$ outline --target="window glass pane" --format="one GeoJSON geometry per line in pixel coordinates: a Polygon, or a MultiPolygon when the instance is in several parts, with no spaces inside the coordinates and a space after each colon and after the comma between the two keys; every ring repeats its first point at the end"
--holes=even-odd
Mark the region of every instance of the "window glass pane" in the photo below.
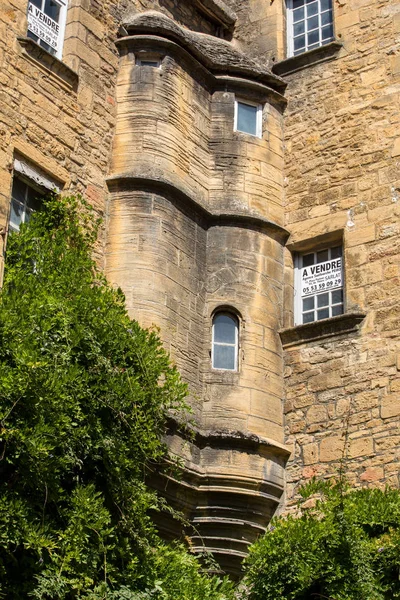
{"type": "Polygon", "coordinates": [[[60,5],[53,0],[45,0],[44,10],[45,14],[52,18],[52,19],[58,23],[59,22],[60,10],[60,5]]]}
{"type": "Polygon", "coordinates": [[[304,33],[305,29],[305,23],[304,21],[300,21],[299,23],[294,24],[293,30],[294,32],[294,36],[300,35],[304,33]]]}
{"type": "Polygon", "coordinates": [[[303,298],[303,311],[306,311],[314,309],[314,297],[312,296],[313,297],[303,298]]]}
{"type": "Polygon", "coordinates": [[[33,210],[26,208],[25,215],[24,223],[28,223],[30,219],[32,214],[33,214],[33,210]]]}
{"type": "Polygon", "coordinates": [[[334,26],[330,25],[322,28],[322,34],[321,36],[323,40],[329,39],[333,37],[333,27],[334,26]]]}
{"type": "Polygon", "coordinates": [[[36,42],[38,42],[39,38],[29,30],[27,30],[27,37],[34,40],[36,42]]]}
{"type": "Polygon", "coordinates": [[[231,316],[223,314],[219,314],[214,317],[213,323],[214,333],[214,342],[236,344],[236,334],[237,324],[235,320],[231,316]]]}
{"type": "Polygon", "coordinates": [[[237,104],[237,130],[253,135],[257,135],[257,113],[258,107],[239,102],[237,104]]]}
{"type": "Polygon", "coordinates": [[[35,210],[39,210],[42,204],[41,199],[42,194],[40,192],[33,188],[31,188],[27,186],[28,187],[27,200],[26,204],[30,209],[35,210]]]}
{"type": "Polygon", "coordinates": [[[317,320],[326,319],[324,318],[329,318],[329,308],[323,308],[325,309],[318,310],[317,313],[317,320]]]}
{"type": "Polygon", "coordinates": [[[340,246],[332,248],[331,249],[331,257],[332,259],[337,258],[342,256],[342,247],[340,246]]]}
{"type": "Polygon", "coordinates": [[[293,3],[292,8],[295,9],[304,5],[304,0],[293,0],[293,3]]]}
{"type": "Polygon", "coordinates": [[[41,47],[42,47],[48,52],[53,55],[57,54],[56,53],[56,50],[42,40],[41,39],[39,43],[41,47]]]}
{"type": "Polygon", "coordinates": [[[332,13],[331,11],[327,11],[321,15],[321,24],[324,25],[331,24],[332,22],[332,13]]]}
{"type": "Polygon", "coordinates": [[[306,267],[314,264],[315,260],[314,259],[314,253],[313,253],[302,256],[304,257],[303,258],[302,264],[303,262],[303,267],[306,267]]]}
{"type": "Polygon", "coordinates": [[[308,34],[307,35],[308,45],[310,45],[318,42],[319,40],[319,30],[316,30],[308,34]]]}
{"type": "Polygon", "coordinates": [[[40,9],[42,9],[42,0],[29,0],[29,3],[34,5],[35,6],[40,9]]]}
{"type": "Polygon", "coordinates": [[[314,321],[314,312],[309,312],[311,313],[305,313],[303,316],[303,323],[309,323],[314,321]]]}
{"type": "Polygon", "coordinates": [[[337,305],[333,307],[332,308],[332,316],[336,316],[342,314],[343,314],[343,305],[337,305]]]}
{"type": "Polygon", "coordinates": [[[320,44],[318,43],[311,45],[308,46],[308,50],[310,50],[320,46],[320,44]]]}
{"type": "Polygon", "coordinates": [[[327,249],[325,250],[318,252],[317,253],[317,263],[321,263],[329,260],[329,250],[327,249]]]}
{"type": "Polygon", "coordinates": [[[293,21],[296,22],[304,19],[304,8],[300,8],[293,11],[293,21]]]}
{"type": "Polygon", "coordinates": [[[308,17],[311,16],[318,14],[318,2],[314,2],[312,3],[307,5],[307,15],[308,17]]]}
{"type": "Polygon", "coordinates": [[[140,65],[143,66],[147,66],[157,68],[159,67],[159,61],[153,60],[140,60],[140,65]]]}
{"type": "Polygon", "coordinates": [[[321,11],[323,11],[330,10],[332,7],[332,1],[330,0],[320,0],[321,11]]]}
{"type": "Polygon", "coordinates": [[[19,229],[20,226],[23,221],[24,210],[24,206],[22,203],[15,201],[17,200],[12,200],[11,202],[10,219],[10,223],[15,229],[19,229]]]}
{"type": "Polygon", "coordinates": [[[332,304],[342,303],[343,301],[343,291],[344,290],[340,289],[332,292],[332,304]]]}
{"type": "Polygon", "coordinates": [[[313,16],[315,17],[308,18],[307,21],[307,30],[310,31],[319,27],[319,21],[318,16],[313,16]]]}
{"type": "Polygon", "coordinates": [[[213,353],[213,368],[221,369],[234,370],[236,369],[235,360],[235,346],[226,346],[222,345],[214,344],[213,353]]]}
{"type": "Polygon", "coordinates": [[[305,36],[301,36],[299,37],[294,39],[294,48],[295,50],[299,50],[305,47],[305,36]]]}
{"type": "Polygon", "coordinates": [[[317,297],[317,306],[320,307],[324,307],[329,305],[329,293],[325,293],[318,296],[317,297]]]}
{"type": "Polygon", "coordinates": [[[14,177],[12,189],[12,198],[13,198],[18,201],[24,203],[26,195],[27,185],[17,177],[14,177]]]}

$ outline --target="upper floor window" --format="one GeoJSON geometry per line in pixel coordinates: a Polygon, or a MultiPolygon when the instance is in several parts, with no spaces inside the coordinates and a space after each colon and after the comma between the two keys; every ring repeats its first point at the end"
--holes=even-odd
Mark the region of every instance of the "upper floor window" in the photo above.
{"type": "Polygon", "coordinates": [[[299,255],[296,258],[295,283],[295,318],[296,324],[305,324],[343,314],[344,310],[342,246],[336,246],[317,251],[299,255]]]}
{"type": "Polygon", "coordinates": [[[220,312],[214,315],[212,325],[212,367],[216,369],[236,371],[238,367],[238,336],[239,326],[238,319],[232,314],[220,312]]]}
{"type": "Polygon", "coordinates": [[[256,104],[240,100],[235,100],[235,131],[243,132],[258,137],[262,138],[262,105],[256,104]]]}
{"type": "Polygon", "coordinates": [[[333,19],[332,0],[287,0],[288,48],[288,56],[295,56],[328,43],[334,39],[333,30],[333,19]]]}
{"type": "Polygon", "coordinates": [[[11,196],[9,219],[9,231],[19,231],[21,224],[29,221],[30,217],[34,211],[40,209],[43,196],[48,193],[53,192],[59,193],[62,188],[62,184],[44,171],[29,162],[21,156],[14,159],[14,172],[11,196]]]}
{"type": "Polygon", "coordinates": [[[30,185],[20,177],[14,175],[12,190],[9,223],[9,231],[19,231],[21,224],[28,222],[32,213],[40,208],[41,201],[44,191],[34,186],[30,185]]]}
{"type": "Polygon", "coordinates": [[[67,4],[67,0],[29,0],[27,13],[28,25],[27,36],[31,38],[46,50],[60,59],[62,58],[62,47],[64,38],[67,4]]]}

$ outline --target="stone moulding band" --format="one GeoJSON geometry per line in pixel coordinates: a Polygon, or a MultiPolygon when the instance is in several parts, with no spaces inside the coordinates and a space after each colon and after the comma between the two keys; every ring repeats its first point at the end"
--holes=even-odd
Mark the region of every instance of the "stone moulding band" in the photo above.
{"type": "Polygon", "coordinates": [[[150,37],[155,44],[156,38],[168,40],[174,42],[193,57],[214,75],[218,74],[235,75],[264,84],[282,94],[287,86],[285,81],[238,50],[228,41],[209,35],[192,31],[182,27],[163,14],[155,11],[147,11],[124,20],[123,26],[129,35],[117,40],[117,46],[131,45],[137,36],[150,37]]]}
{"type": "Polygon", "coordinates": [[[216,430],[207,431],[201,430],[195,427],[187,427],[182,430],[182,425],[172,418],[168,420],[168,433],[172,435],[176,434],[186,439],[192,440],[198,448],[204,448],[205,446],[226,447],[244,450],[257,451],[261,449],[268,450],[273,450],[276,455],[284,456],[288,457],[292,451],[285,445],[269,438],[261,437],[255,434],[238,431],[216,430]]]}
{"type": "Polygon", "coordinates": [[[220,73],[220,74],[213,73],[211,69],[203,64],[199,59],[184,48],[175,42],[160,36],[140,34],[141,35],[126,36],[117,40],[116,44],[120,48],[120,52],[125,51],[146,50],[167,52],[180,58],[191,66],[191,73],[193,76],[199,73],[211,91],[221,90],[234,92],[238,91],[248,93],[256,97],[258,101],[263,102],[270,101],[285,107],[287,103],[286,98],[278,91],[271,86],[271,80],[267,84],[268,79],[260,80],[247,78],[248,73],[244,72],[237,75],[220,73]]]}
{"type": "Polygon", "coordinates": [[[132,189],[159,193],[163,193],[168,199],[172,199],[179,206],[184,207],[197,214],[207,228],[218,226],[233,226],[246,228],[256,230],[269,235],[284,244],[289,236],[289,232],[278,224],[258,216],[239,213],[223,213],[211,212],[199,201],[192,198],[189,193],[173,182],[159,176],[155,177],[148,177],[134,173],[122,173],[109,176],[106,180],[108,186],[111,193],[120,191],[121,190],[132,189]]]}

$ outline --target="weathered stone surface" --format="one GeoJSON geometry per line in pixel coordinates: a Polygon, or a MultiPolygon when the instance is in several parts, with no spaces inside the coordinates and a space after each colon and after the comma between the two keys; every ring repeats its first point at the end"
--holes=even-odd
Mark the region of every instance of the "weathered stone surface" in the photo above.
{"type": "MultiPolygon", "coordinates": [[[[399,411],[398,371],[390,358],[398,352],[398,266],[400,258],[397,227],[399,220],[399,172],[397,148],[399,122],[400,80],[393,62],[391,67],[388,57],[397,58],[397,51],[393,49],[392,23],[397,19],[393,3],[372,1],[365,9],[357,4],[341,3],[335,5],[335,25],[343,48],[330,63],[313,64],[288,76],[288,107],[285,117],[287,225],[294,248],[319,235],[327,235],[343,228],[347,310],[363,311],[367,316],[354,332],[323,338],[324,326],[321,322],[320,339],[315,325],[313,338],[308,340],[290,331],[290,343],[286,345],[285,361],[290,364],[291,372],[286,378],[286,396],[297,399],[292,411],[286,418],[286,440],[304,450],[316,443],[315,462],[307,462],[307,469],[319,474],[322,462],[324,476],[335,473],[343,457],[346,471],[353,485],[397,484],[397,475],[393,479],[391,468],[400,458],[395,453],[399,411]],[[301,440],[302,432],[293,432],[293,423],[306,419],[301,398],[310,403],[310,393],[313,406],[325,406],[329,416],[315,423],[312,412],[304,427],[314,428],[311,439],[301,440]],[[317,361],[311,363],[311,352],[318,350],[317,361]],[[342,362],[335,366],[334,355],[342,362]]],[[[301,453],[288,466],[288,490],[294,491],[310,474],[302,471],[301,453]]],[[[288,295],[293,293],[288,285],[288,295]]]]}
{"type": "Polygon", "coordinates": [[[248,543],[262,531],[280,501],[286,477],[286,509],[294,504],[300,483],[314,476],[328,478],[344,465],[351,485],[399,485],[400,348],[399,344],[400,218],[399,132],[400,62],[394,36],[399,32],[399,10],[390,0],[334,4],[335,31],[341,40],[286,61],[286,16],[283,3],[233,0],[112,0],[69,3],[62,62],[26,39],[26,2],[7,0],[0,10],[0,231],[7,228],[13,161],[19,155],[55,180],[68,192],[82,192],[107,219],[96,255],[110,280],[124,289],[130,313],[146,326],[159,325],[163,341],[189,385],[198,428],[194,442],[186,445],[172,428],[168,443],[185,460],[186,474],[181,484],[168,486],[177,504],[194,514],[195,523],[226,568],[245,554],[248,543]],[[333,245],[344,245],[345,315],[293,328],[295,254],[333,245]],[[236,313],[240,322],[238,371],[230,372],[212,370],[210,360],[212,314],[219,308],[236,313]],[[234,130],[236,98],[263,105],[261,138],[234,130]],[[160,58],[160,67],[140,66],[140,58],[160,58]],[[215,520],[209,520],[208,508],[219,512],[215,520]],[[289,449],[293,451],[285,473],[289,449]]]}

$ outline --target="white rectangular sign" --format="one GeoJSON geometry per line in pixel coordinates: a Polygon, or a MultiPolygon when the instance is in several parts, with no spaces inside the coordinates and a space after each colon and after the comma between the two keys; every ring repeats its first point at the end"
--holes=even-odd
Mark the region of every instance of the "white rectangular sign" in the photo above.
{"type": "Polygon", "coordinates": [[[47,44],[56,51],[58,50],[60,34],[60,27],[58,23],[52,19],[29,1],[28,6],[28,30],[37,36],[41,40],[47,44]]]}
{"type": "Polygon", "coordinates": [[[342,266],[342,258],[336,258],[331,260],[302,268],[300,273],[301,281],[301,295],[304,296],[312,295],[329,290],[343,287],[342,266]]]}

